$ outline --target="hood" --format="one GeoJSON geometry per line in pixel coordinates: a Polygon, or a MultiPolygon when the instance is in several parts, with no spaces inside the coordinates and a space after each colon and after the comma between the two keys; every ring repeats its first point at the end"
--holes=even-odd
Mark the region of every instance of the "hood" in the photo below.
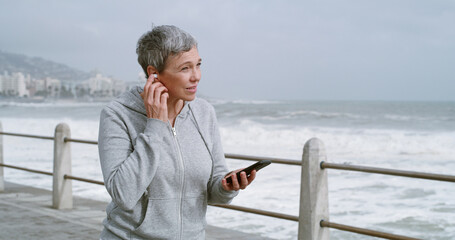
{"type": "MultiPolygon", "coordinates": [[[[133,87],[129,90],[125,92],[118,97],[114,101],[126,107],[127,108],[140,113],[144,115],[146,115],[146,111],[145,109],[143,100],[140,94],[143,92],[143,86],[137,86],[133,87]]],[[[179,113],[178,117],[183,116],[185,116],[188,112],[189,108],[188,106],[189,102],[185,101],[184,106],[180,113],[179,113]]]]}

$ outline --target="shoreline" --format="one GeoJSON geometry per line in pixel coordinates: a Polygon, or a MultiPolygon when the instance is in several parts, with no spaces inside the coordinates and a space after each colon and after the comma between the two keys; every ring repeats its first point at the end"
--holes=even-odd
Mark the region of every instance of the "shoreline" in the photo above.
{"type": "Polygon", "coordinates": [[[0,97],[0,103],[15,104],[19,103],[20,104],[24,103],[26,104],[31,103],[29,104],[34,104],[65,103],[107,103],[114,99],[116,97],[108,98],[91,98],[77,99],[55,98],[45,98],[47,99],[41,98],[8,98],[0,97]]]}

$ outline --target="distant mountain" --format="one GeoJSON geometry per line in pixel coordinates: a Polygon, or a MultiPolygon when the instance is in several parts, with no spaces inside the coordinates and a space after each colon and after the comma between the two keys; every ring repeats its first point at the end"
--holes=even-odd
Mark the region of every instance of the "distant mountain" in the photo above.
{"type": "Polygon", "coordinates": [[[90,74],[79,70],[74,69],[63,64],[58,63],[37,57],[29,57],[24,55],[4,52],[0,50],[0,74],[7,70],[9,74],[16,72],[21,72],[25,74],[30,74],[34,78],[40,79],[41,78],[49,77],[65,81],[79,81],[87,79],[90,77],[90,74]]]}

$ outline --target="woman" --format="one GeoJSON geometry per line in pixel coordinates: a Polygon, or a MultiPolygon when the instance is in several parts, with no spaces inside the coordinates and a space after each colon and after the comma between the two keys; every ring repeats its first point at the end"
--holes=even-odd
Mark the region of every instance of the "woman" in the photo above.
{"type": "Polygon", "coordinates": [[[110,103],[102,110],[100,120],[99,145],[100,160],[106,188],[113,200],[106,209],[107,215],[101,235],[101,239],[205,239],[205,216],[208,203],[229,203],[238,193],[238,189],[244,189],[255,179],[255,170],[248,178],[243,171],[239,182],[235,176],[231,184],[226,182],[226,175],[233,176],[238,170],[228,175],[214,109],[205,101],[195,97],[201,74],[200,67],[201,63],[195,39],[189,34],[174,26],[158,26],[143,35],[139,40],[137,46],[138,62],[142,67],[148,79],[144,87],[134,88],[110,103]]]}

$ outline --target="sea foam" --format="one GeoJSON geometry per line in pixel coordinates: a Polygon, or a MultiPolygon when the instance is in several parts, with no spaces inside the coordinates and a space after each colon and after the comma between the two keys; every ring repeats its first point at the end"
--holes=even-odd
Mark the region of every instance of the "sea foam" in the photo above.
{"type": "MultiPolygon", "coordinates": [[[[413,124],[414,118],[423,123],[428,122],[436,123],[452,116],[442,114],[424,119],[418,114],[380,115],[390,120],[374,122],[372,117],[359,112],[323,111],[290,107],[284,111],[278,102],[273,110],[267,104],[245,103],[223,103],[216,106],[219,118],[220,131],[225,152],[241,154],[294,159],[301,160],[304,143],[315,136],[323,141],[327,154],[327,161],[332,162],[448,174],[452,174],[455,167],[455,131],[450,122],[442,128],[426,128],[419,125],[398,129],[394,122],[403,122],[407,125],[413,124]],[[292,113],[293,122],[282,121],[279,116],[290,117],[279,112],[292,113]]],[[[455,208],[455,203],[451,197],[455,189],[452,183],[442,183],[431,181],[335,170],[329,169],[329,208],[331,221],[429,239],[452,239],[455,235],[455,217],[449,212],[455,208]]],[[[2,106],[0,116],[4,131],[49,136],[53,136],[56,125],[64,121],[70,126],[73,138],[97,140],[99,111],[102,105],[38,106],[32,105],[2,106]]],[[[233,204],[296,215],[299,211],[300,181],[301,167],[272,164],[259,172],[254,183],[233,200],[233,204]]],[[[207,220],[209,224],[236,229],[278,239],[295,239],[297,235],[297,223],[211,207],[208,211],[207,220]]],[[[48,171],[52,171],[53,141],[4,136],[4,163],[48,171]]],[[[103,180],[96,145],[72,143],[72,155],[73,175],[98,180],[103,180]]],[[[52,188],[52,177],[10,169],[5,169],[5,180],[48,189],[52,188]]],[[[75,195],[106,201],[110,199],[104,187],[81,182],[73,181],[73,190],[75,195]]],[[[229,169],[247,167],[252,162],[227,159],[229,169]]],[[[363,239],[335,230],[331,239],[363,239]]]]}

